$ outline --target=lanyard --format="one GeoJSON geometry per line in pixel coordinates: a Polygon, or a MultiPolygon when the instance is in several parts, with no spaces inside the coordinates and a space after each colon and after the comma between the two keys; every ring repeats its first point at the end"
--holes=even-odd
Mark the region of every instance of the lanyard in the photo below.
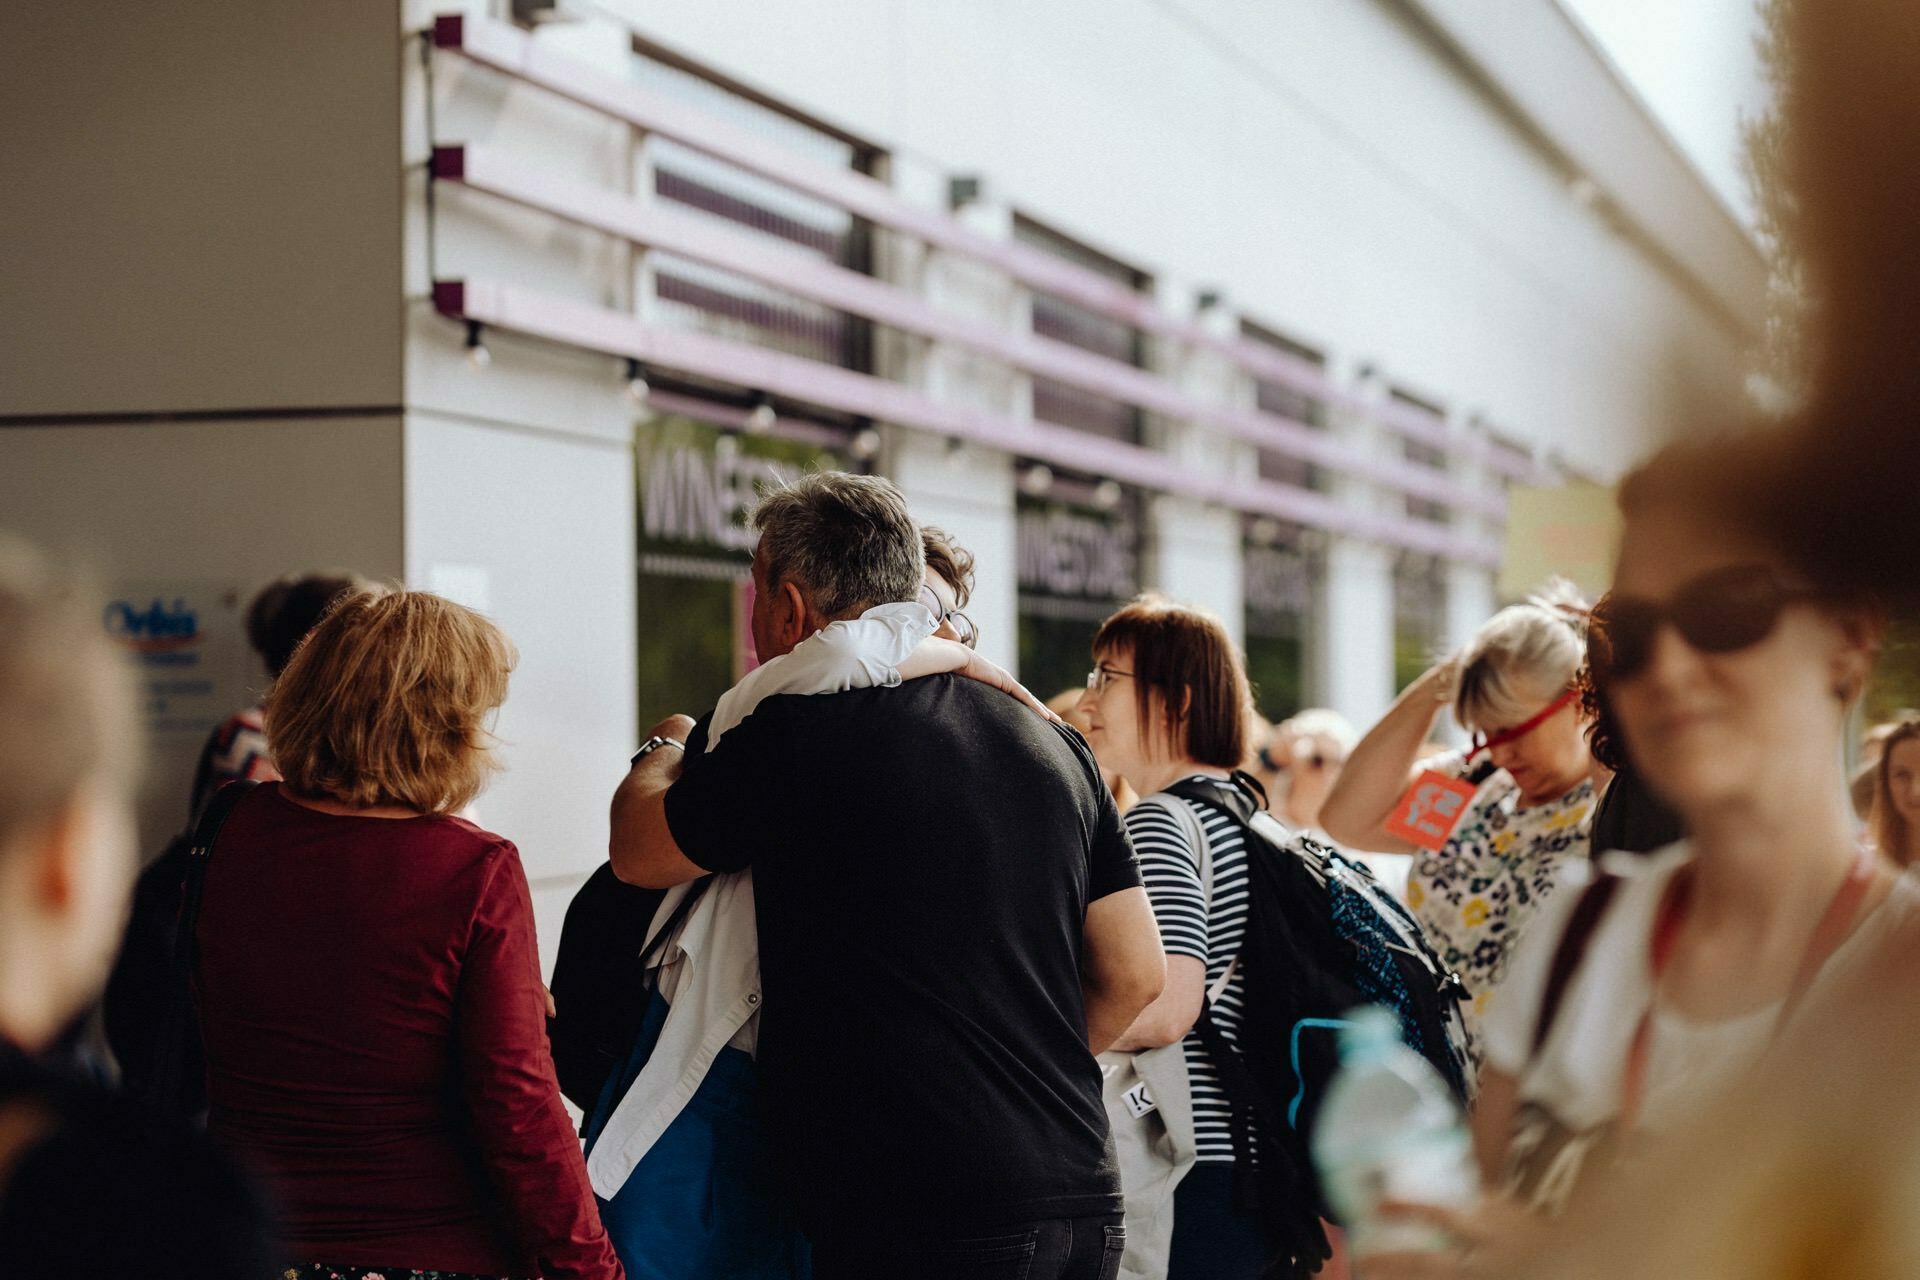
{"type": "Polygon", "coordinates": [[[1568,689],[1541,711],[1518,726],[1501,731],[1483,739],[1476,737],[1476,741],[1466,758],[1469,762],[1481,752],[1521,738],[1539,726],[1556,713],[1576,700],[1579,696],[1578,689],[1568,689]]]}
{"type": "MultiPolygon", "coordinates": [[[[1621,1117],[1622,1127],[1631,1128],[1642,1104],[1653,1029],[1653,1005],[1657,998],[1657,983],[1671,959],[1672,950],[1691,905],[1693,878],[1688,867],[1677,872],[1659,906],[1650,942],[1651,981],[1655,991],[1636,1028],[1623,1073],[1621,1117]]],[[[1823,966],[1848,936],[1874,875],[1875,865],[1871,851],[1861,849],[1810,938],[1771,1034],[1777,1037],[1823,966]]]]}

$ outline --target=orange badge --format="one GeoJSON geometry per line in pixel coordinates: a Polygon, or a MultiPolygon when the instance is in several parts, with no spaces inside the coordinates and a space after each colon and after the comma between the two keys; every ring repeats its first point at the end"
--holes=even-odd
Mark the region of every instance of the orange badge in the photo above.
{"type": "Polygon", "coordinates": [[[1392,814],[1384,825],[1388,832],[1421,848],[1437,851],[1442,848],[1462,818],[1477,789],[1473,784],[1429,770],[1422,773],[1397,803],[1392,814]]]}

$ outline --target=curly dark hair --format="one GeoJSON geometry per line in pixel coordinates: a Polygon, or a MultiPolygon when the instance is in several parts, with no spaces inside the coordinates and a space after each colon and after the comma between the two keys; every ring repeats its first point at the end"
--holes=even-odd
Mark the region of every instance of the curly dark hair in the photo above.
{"type": "Polygon", "coordinates": [[[1603,682],[1607,661],[1606,611],[1611,598],[1611,592],[1601,596],[1589,613],[1586,637],[1588,654],[1573,679],[1581,707],[1588,720],[1587,738],[1590,750],[1595,760],[1608,769],[1617,773],[1626,767],[1627,761],[1619,726],[1606,699],[1603,682]]]}

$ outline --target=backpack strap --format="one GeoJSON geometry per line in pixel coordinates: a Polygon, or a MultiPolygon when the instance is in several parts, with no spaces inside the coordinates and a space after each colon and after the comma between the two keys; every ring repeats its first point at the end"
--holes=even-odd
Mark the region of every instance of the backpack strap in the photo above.
{"type": "Polygon", "coordinates": [[[1151,806],[1156,810],[1167,814],[1187,839],[1193,851],[1202,883],[1203,895],[1210,914],[1213,897],[1214,868],[1210,842],[1200,819],[1190,804],[1182,802],[1183,793],[1177,788],[1187,784],[1179,784],[1174,788],[1143,798],[1136,807],[1151,806]]]}
{"type": "Polygon", "coordinates": [[[1538,1058],[1556,1021],[1568,989],[1605,912],[1617,893],[1621,880],[1617,875],[1603,874],[1583,890],[1554,951],[1543,992],[1529,1053],[1529,1065],[1538,1058]]]}

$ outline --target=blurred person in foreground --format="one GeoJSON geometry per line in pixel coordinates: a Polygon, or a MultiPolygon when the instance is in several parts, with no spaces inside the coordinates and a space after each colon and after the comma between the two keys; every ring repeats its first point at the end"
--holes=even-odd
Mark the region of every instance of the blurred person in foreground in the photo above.
{"type": "Polygon", "coordinates": [[[529,890],[515,845],[456,816],[494,770],[487,724],[505,698],[515,650],[493,622],[428,592],[356,594],[340,602],[298,648],[268,698],[265,723],[284,781],[264,783],[236,806],[210,856],[198,932],[197,1002],[206,1046],[210,1133],[264,1177],[283,1213],[285,1274],[327,1280],[414,1275],[617,1279],[623,1274],[595,1211],[574,1129],[561,1102],[545,1037],[545,1007],[529,890]]]}
{"type": "Polygon", "coordinates": [[[1879,760],[1873,767],[1873,796],[1869,817],[1869,834],[1878,853],[1900,868],[1909,868],[1920,862],[1920,718],[1901,721],[1885,736],[1879,760]]]}
{"type": "MultiPolygon", "coordinates": [[[[283,576],[257,593],[249,605],[244,624],[248,639],[272,679],[277,679],[299,643],[335,602],[351,592],[366,589],[365,581],[350,573],[321,572],[283,576]]],[[[189,821],[197,820],[211,794],[235,779],[265,781],[278,779],[264,725],[264,702],[235,712],[212,731],[198,758],[191,787],[189,821]]]]}
{"type": "Polygon", "coordinates": [[[1462,977],[1472,998],[1464,1012],[1478,1062],[1483,1023],[1497,1001],[1514,948],[1559,884],[1560,869],[1570,860],[1583,859],[1595,800],[1595,763],[1584,737],[1584,721],[1574,680],[1585,658],[1586,609],[1569,584],[1555,580],[1542,594],[1496,613],[1461,650],[1417,678],[1355,747],[1319,812],[1331,837],[1352,849],[1413,855],[1405,901],[1445,963],[1462,977]],[[1385,828],[1412,783],[1429,770],[1477,788],[1438,850],[1420,848],[1385,828]],[[1438,717],[1451,704],[1457,722],[1476,733],[1474,746],[1422,759],[1420,752],[1438,717]]]}
{"type": "Polygon", "coordinates": [[[21,544],[0,537],[0,1274],[14,1280],[136,1275],[201,1280],[254,1280],[269,1273],[262,1208],[238,1170],[203,1138],[33,1060],[97,994],[113,955],[136,865],[131,798],[140,746],[130,681],[100,631],[86,593],[21,544]]]}
{"type": "MultiPolygon", "coordinates": [[[[1004,1275],[1011,1261],[1035,1280],[1110,1278],[1124,1244],[1120,1191],[1093,1052],[1106,1047],[1160,991],[1165,971],[1138,867],[1092,756],[1078,736],[981,682],[945,675],[827,695],[768,696],[707,751],[710,728],[681,716],[661,722],[613,799],[610,853],[616,873],[630,883],[665,887],[751,866],[764,998],[756,1053],[776,1187],[809,1236],[817,1280],[1004,1275]]],[[[924,584],[922,538],[897,489],[878,477],[811,473],[767,495],[755,510],[753,640],[762,660],[783,656],[837,623],[917,598],[924,584]]]]}
{"type": "Polygon", "coordinates": [[[1689,840],[1646,857],[1602,858],[1586,882],[1559,892],[1515,959],[1503,1008],[1491,1019],[1474,1131],[1483,1174],[1495,1194],[1477,1215],[1450,1221],[1470,1256],[1388,1261],[1379,1276],[1475,1275],[1529,1245],[1525,1209],[1550,1216],[1578,1197],[1587,1178],[1638,1152],[1688,1140],[1701,1116],[1770,1053],[1806,1052],[1808,1039],[1790,1035],[1855,980],[1878,980],[1879,998],[1912,1005],[1907,972],[1887,962],[1896,940],[1920,923],[1920,880],[1902,874],[1861,846],[1838,769],[1849,709],[1870,676],[1882,623],[1868,603],[1815,585],[1796,547],[1783,546],[1765,485],[1781,462],[1774,438],[1755,437],[1671,448],[1623,482],[1624,537],[1593,668],[1636,768],[1687,825],[1689,840]]]}
{"type": "MultiPolygon", "coordinates": [[[[1180,1043],[1185,1061],[1185,1098],[1156,1097],[1171,1132],[1177,1116],[1190,1116],[1190,1132],[1175,1137],[1192,1147],[1193,1163],[1174,1188],[1166,1280],[1257,1280],[1276,1256],[1278,1245],[1265,1218],[1237,1200],[1232,1108],[1217,1065],[1195,1026],[1205,1008],[1227,1044],[1240,1042],[1245,979],[1236,962],[1249,925],[1248,834],[1227,811],[1167,792],[1189,778],[1229,790],[1243,785],[1232,776],[1242,759],[1252,701],[1237,650],[1217,616],[1150,595],[1122,607],[1103,623],[1093,642],[1093,666],[1081,702],[1094,752],[1142,795],[1126,816],[1166,956],[1166,987],[1113,1044],[1114,1051],[1135,1053],[1180,1043]]],[[[1180,1081],[1154,1080],[1158,1093],[1180,1081]]],[[[1140,1120],[1120,1113],[1112,1123],[1140,1120]]]]}

